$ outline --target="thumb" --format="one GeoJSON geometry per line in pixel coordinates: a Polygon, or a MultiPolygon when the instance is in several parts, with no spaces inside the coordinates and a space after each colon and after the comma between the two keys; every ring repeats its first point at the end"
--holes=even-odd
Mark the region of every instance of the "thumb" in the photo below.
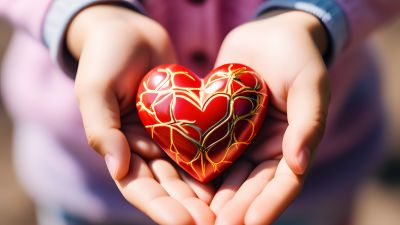
{"type": "Polygon", "coordinates": [[[288,90],[287,105],[288,126],[283,138],[283,154],[289,166],[295,173],[299,175],[303,174],[309,165],[312,153],[313,153],[323,136],[328,108],[329,102],[329,83],[326,69],[321,59],[309,63],[298,75],[288,90]]]}
{"type": "MultiPolygon", "coordinates": [[[[75,82],[75,90],[78,98],[79,106],[87,138],[89,145],[100,154],[104,156],[109,172],[114,179],[120,179],[126,176],[130,167],[131,151],[131,147],[135,147],[140,151],[143,146],[133,145],[129,145],[139,139],[137,132],[131,133],[130,141],[127,140],[127,136],[121,131],[122,126],[121,123],[121,104],[125,104],[127,109],[131,103],[131,98],[126,97],[124,102],[121,96],[125,93],[117,93],[115,89],[117,89],[121,92],[135,93],[136,85],[138,85],[141,74],[145,72],[147,61],[138,49],[133,55],[132,59],[128,62],[131,73],[127,74],[128,78],[115,75],[119,73],[109,69],[116,67],[112,65],[108,65],[107,60],[94,54],[98,51],[86,51],[86,55],[81,56],[78,70],[75,82]],[[93,63],[93,59],[98,60],[93,63]],[[97,65],[104,65],[102,67],[97,65]]],[[[155,62],[161,62],[168,63],[176,61],[172,50],[168,49],[153,57],[155,62]]],[[[145,147],[146,150],[150,149],[145,147]]]]}
{"type": "Polygon", "coordinates": [[[76,84],[76,90],[78,97],[79,105],[88,142],[90,146],[104,157],[109,171],[111,175],[114,179],[122,179],[127,173],[129,168],[130,156],[131,156],[128,142],[125,136],[120,130],[120,115],[118,102],[116,96],[105,88],[93,84],[89,85],[84,85],[78,82],[76,84]]]}
{"type": "Polygon", "coordinates": [[[89,42],[80,56],[77,74],[75,81],[75,91],[77,96],[84,127],[89,145],[105,158],[106,163],[111,175],[115,179],[122,179],[127,173],[129,168],[131,155],[129,146],[125,136],[121,131],[121,119],[120,102],[115,89],[117,77],[121,77],[121,67],[124,68],[124,63],[128,64],[128,59],[125,59],[117,49],[118,45],[110,50],[107,45],[96,39],[89,42]],[[109,55],[116,56],[110,59],[109,55]]]}

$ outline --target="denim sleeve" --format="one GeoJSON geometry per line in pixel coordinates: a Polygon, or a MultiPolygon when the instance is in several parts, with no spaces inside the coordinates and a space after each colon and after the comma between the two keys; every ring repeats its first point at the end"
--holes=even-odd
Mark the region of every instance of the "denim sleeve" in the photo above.
{"type": "Polygon", "coordinates": [[[69,53],[65,45],[65,36],[67,28],[74,17],[81,11],[90,6],[98,4],[114,4],[129,8],[137,12],[144,14],[144,10],[140,3],[134,0],[54,0],[51,4],[44,22],[43,29],[43,40],[45,44],[49,49],[50,54],[55,63],[65,72],[73,77],[77,67],[77,62],[69,53]]]}
{"type": "Polygon", "coordinates": [[[324,57],[325,61],[328,66],[331,65],[335,58],[341,51],[344,47],[348,38],[348,33],[349,33],[347,21],[345,14],[339,5],[333,0],[270,0],[261,5],[261,6],[257,12],[257,17],[264,13],[270,10],[277,9],[290,9],[303,11],[311,14],[317,17],[321,22],[324,26],[328,34],[329,42],[329,46],[327,54],[324,57]]]}

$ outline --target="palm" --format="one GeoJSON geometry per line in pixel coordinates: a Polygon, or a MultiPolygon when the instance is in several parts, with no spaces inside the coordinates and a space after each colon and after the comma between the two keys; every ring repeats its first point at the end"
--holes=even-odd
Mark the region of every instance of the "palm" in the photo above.
{"type": "Polygon", "coordinates": [[[275,23],[273,19],[251,22],[236,29],[227,37],[222,46],[216,64],[235,62],[246,64],[256,70],[268,84],[270,91],[270,101],[266,120],[253,143],[252,147],[247,151],[228,173],[213,200],[210,207],[217,215],[217,224],[268,224],[274,221],[295,197],[301,188],[304,171],[309,162],[309,155],[301,156],[305,159],[301,162],[299,155],[308,150],[308,154],[315,148],[322,136],[328,101],[328,88],[325,68],[319,52],[308,32],[295,28],[281,28],[285,25],[275,23]]]}
{"type": "MultiPolygon", "coordinates": [[[[214,215],[206,204],[214,197],[210,207],[218,214],[217,222],[248,223],[267,223],[272,221],[288,204],[300,188],[301,182],[299,174],[303,174],[302,166],[296,160],[296,155],[307,147],[312,150],[318,142],[324,122],[327,100],[325,70],[318,51],[305,29],[289,27],[290,24],[274,23],[287,29],[274,29],[273,22],[259,21],[242,26],[229,36],[221,49],[217,64],[237,62],[249,65],[263,76],[270,88],[270,104],[268,117],[253,147],[231,170],[219,190],[214,196],[213,189],[180,175],[171,163],[165,160],[147,137],[135,114],[133,103],[135,89],[140,79],[148,68],[163,63],[169,63],[174,59],[165,30],[147,18],[127,11],[117,6],[113,15],[125,15],[127,20],[116,19],[93,30],[84,45],[70,41],[69,49],[79,59],[79,68],[76,80],[76,88],[85,129],[91,146],[106,157],[108,167],[122,193],[129,202],[143,211],[158,223],[168,224],[191,223],[208,224],[214,222],[214,215]],[[267,199],[271,203],[266,206],[262,205],[267,199]],[[232,217],[232,209],[236,213],[232,217]]],[[[99,6],[86,10],[78,16],[68,35],[68,40],[81,40],[78,30],[72,28],[86,25],[78,18],[96,19],[99,14],[104,15],[103,8],[99,6]]]]}
{"type": "MultiPolygon", "coordinates": [[[[135,105],[135,97],[133,93],[140,81],[132,81],[129,77],[142,77],[140,76],[132,76],[132,72],[127,74],[121,74],[117,81],[116,85],[120,87],[116,93],[118,101],[119,114],[121,115],[121,130],[128,144],[131,153],[130,157],[125,157],[128,161],[129,168],[127,173],[122,179],[116,180],[117,186],[126,199],[156,222],[160,224],[212,224],[215,216],[208,207],[214,192],[212,188],[197,182],[191,178],[182,176],[173,163],[167,159],[167,157],[156,145],[150,138],[138,117],[135,105]],[[136,84],[132,86],[125,84],[136,84]]],[[[128,67],[122,71],[132,71],[128,67]]],[[[141,68],[148,68],[155,65],[149,65],[141,68]]]]}
{"type": "Polygon", "coordinates": [[[225,43],[222,47],[217,64],[236,62],[243,63],[250,66],[261,74],[269,86],[270,90],[270,103],[266,120],[252,146],[227,174],[215,195],[213,190],[210,186],[202,185],[183,175],[178,173],[173,164],[163,158],[157,147],[149,140],[133,112],[127,111],[128,116],[122,118],[123,130],[128,138],[131,147],[139,155],[133,155],[131,167],[128,176],[117,184],[121,191],[129,201],[157,221],[171,221],[180,218],[184,220],[191,217],[197,222],[212,222],[212,216],[206,204],[213,198],[210,207],[218,216],[217,223],[231,224],[247,222],[251,224],[261,221],[265,223],[272,222],[288,205],[293,199],[301,188],[303,172],[296,161],[295,152],[299,152],[302,144],[313,145],[318,142],[320,132],[312,135],[309,127],[305,129],[301,126],[296,126],[299,122],[299,117],[304,116],[305,121],[309,120],[313,110],[322,105],[311,105],[311,110],[302,108],[302,96],[309,97],[302,92],[296,97],[296,91],[290,91],[299,81],[308,83],[310,87],[324,79],[324,67],[319,53],[315,48],[310,51],[309,46],[300,43],[308,42],[313,46],[311,40],[299,40],[299,36],[294,34],[258,34],[250,29],[254,26],[259,30],[257,22],[241,27],[235,35],[241,36],[240,41],[249,41],[238,48],[237,43],[225,43]],[[305,135],[314,136],[311,144],[293,137],[299,132],[304,131],[303,140],[305,135]],[[159,218],[163,210],[167,216],[159,218]],[[252,37],[247,37],[247,32],[252,33],[252,37]],[[304,82],[304,73],[309,73],[304,82]],[[165,210],[166,203],[170,206],[165,210]],[[130,118],[125,122],[124,118],[130,118]],[[286,38],[282,40],[282,35],[286,38]],[[265,205],[266,200],[269,204],[265,205]],[[323,71],[314,71],[319,69],[323,71]]]}
{"type": "Polygon", "coordinates": [[[282,155],[282,141],[284,133],[288,125],[286,121],[269,114],[253,144],[228,173],[218,190],[211,204],[211,208],[218,216],[219,222],[224,222],[227,224],[243,224],[247,211],[251,205],[257,209],[260,205],[263,210],[260,214],[265,217],[276,218],[286,205],[296,194],[300,188],[301,184],[301,177],[292,172],[282,155]],[[281,197],[284,199],[276,199],[276,197],[281,197]],[[265,200],[271,204],[266,205],[265,200]]]}
{"type": "Polygon", "coordinates": [[[130,167],[127,175],[122,179],[116,181],[117,185],[121,192],[128,201],[143,212],[148,215],[151,219],[160,224],[212,224],[214,220],[214,215],[209,208],[207,204],[211,201],[213,190],[207,186],[203,185],[188,177],[184,177],[171,161],[166,159],[167,156],[150,140],[142,124],[138,120],[138,116],[133,110],[122,117],[122,130],[128,141],[130,147],[133,152],[130,158],[130,167]]]}
{"type": "Polygon", "coordinates": [[[91,36],[81,53],[77,50],[75,55],[80,56],[78,72],[75,83],[85,129],[90,145],[97,151],[105,157],[109,169],[119,189],[127,201],[142,211],[159,224],[211,224],[215,217],[205,202],[210,202],[212,191],[190,179],[183,180],[170,162],[166,161],[160,151],[149,138],[138,118],[135,108],[135,94],[141,79],[148,69],[159,64],[174,62],[174,54],[167,35],[160,26],[146,17],[137,14],[129,15],[129,20],[118,20],[114,23],[107,23],[100,27],[96,34],[91,36]],[[152,27],[151,32],[138,32],[138,30],[152,27]],[[130,19],[134,19],[134,23],[130,23],[130,19]]]}

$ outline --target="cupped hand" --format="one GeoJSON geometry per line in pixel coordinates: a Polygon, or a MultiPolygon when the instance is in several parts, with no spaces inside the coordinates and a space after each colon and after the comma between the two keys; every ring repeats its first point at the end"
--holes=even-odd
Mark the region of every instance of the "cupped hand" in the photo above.
{"type": "Polygon", "coordinates": [[[72,55],[79,60],[78,71],[76,77],[75,86],[85,130],[89,144],[93,148],[104,157],[108,168],[120,191],[129,202],[142,211],[159,224],[213,224],[215,217],[208,205],[212,199],[213,190],[209,187],[199,183],[190,178],[184,179],[149,138],[139,120],[136,112],[135,97],[141,79],[149,69],[157,65],[167,63],[174,63],[175,57],[167,33],[159,24],[148,18],[123,7],[104,5],[96,5],[88,8],[79,13],[73,20],[67,32],[67,46],[72,55]]]}
{"type": "Polygon", "coordinates": [[[230,170],[213,199],[210,207],[217,216],[216,224],[270,224],[286,209],[300,191],[306,171],[309,166],[313,154],[323,135],[329,100],[329,85],[326,68],[321,55],[326,51],[326,35],[322,26],[316,18],[309,14],[297,11],[272,11],[261,18],[238,27],[228,34],[221,47],[216,66],[226,63],[236,62],[245,64],[256,70],[268,84],[270,99],[267,117],[252,146],[230,170]]]}

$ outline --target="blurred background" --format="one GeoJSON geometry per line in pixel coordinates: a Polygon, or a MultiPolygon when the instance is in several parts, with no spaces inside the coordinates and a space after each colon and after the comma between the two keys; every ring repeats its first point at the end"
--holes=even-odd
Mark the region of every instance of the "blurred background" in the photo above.
{"type": "MultiPolygon", "coordinates": [[[[354,220],[354,225],[396,225],[400,224],[400,116],[400,18],[386,25],[373,34],[370,41],[377,46],[377,54],[382,66],[386,104],[389,121],[389,131],[386,160],[379,170],[365,182],[356,197],[354,220]]],[[[12,125],[0,101],[0,215],[0,225],[36,225],[34,209],[33,204],[25,194],[20,186],[13,170],[11,146],[11,141],[12,125]]],[[[12,33],[11,27],[5,22],[0,20],[0,62],[2,61],[2,57],[12,33]]]]}

